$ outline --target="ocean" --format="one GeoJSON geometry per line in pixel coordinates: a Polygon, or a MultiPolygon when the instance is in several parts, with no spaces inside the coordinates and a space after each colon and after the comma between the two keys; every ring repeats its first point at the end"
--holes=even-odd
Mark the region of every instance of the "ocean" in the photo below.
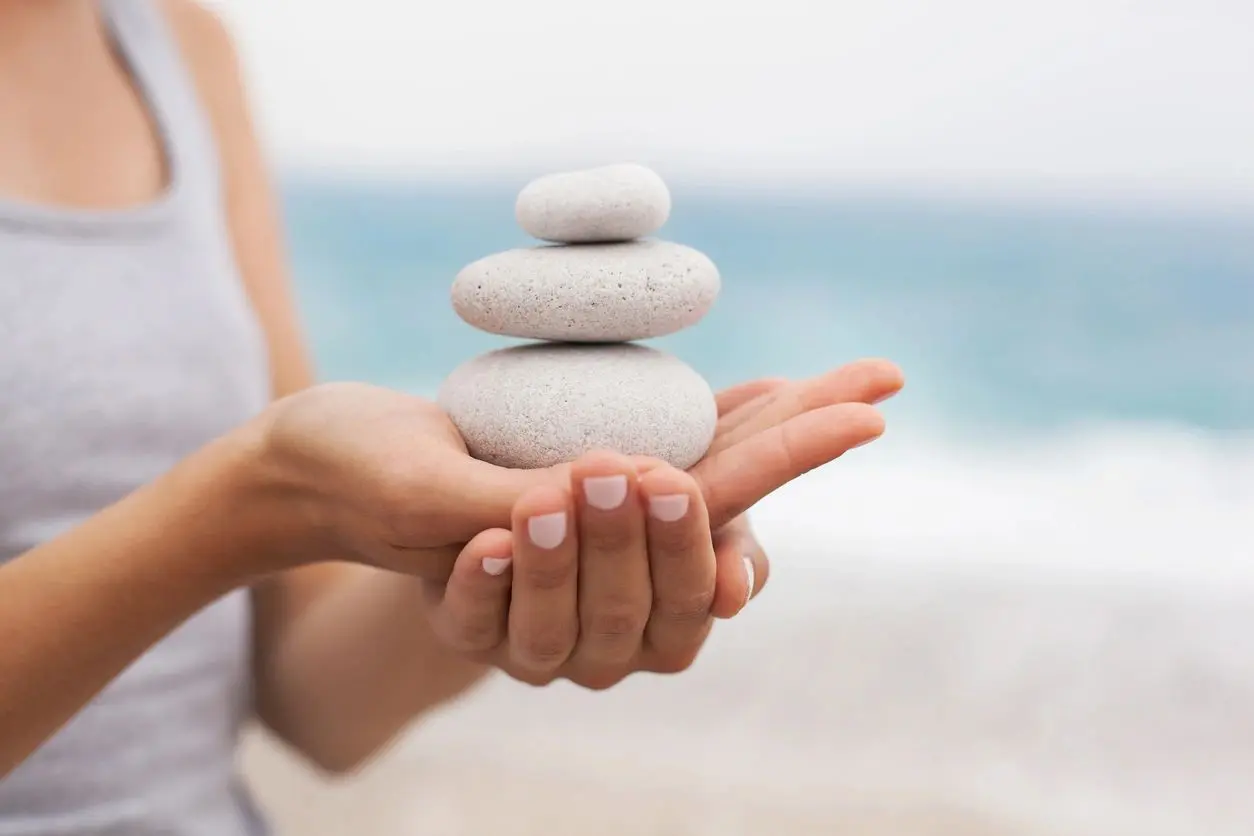
{"type": "MultiPolygon", "coordinates": [[[[630,833],[1021,834],[1254,835],[1254,447],[1254,211],[1089,202],[1038,202],[693,187],[674,191],[674,213],[662,236],[702,249],[721,269],[724,291],[711,314],[691,330],[653,343],[684,358],[717,387],[760,376],[808,376],[861,356],[884,356],[903,366],[908,387],[885,407],[887,435],[769,496],[752,514],[773,565],[771,584],[742,616],[717,628],[698,666],[679,678],[637,678],[604,695],[558,686],[538,692],[500,680],[420,728],[359,786],[376,787],[401,775],[446,776],[403,804],[373,833],[571,833],[544,819],[570,800],[558,788],[582,787],[630,833]],[[531,800],[490,824],[480,803],[454,804],[447,776],[465,773],[468,798],[484,772],[531,800]],[[867,803],[877,811],[925,810],[884,828],[866,824],[867,803]],[[685,800],[657,813],[659,786],[685,800]]],[[[323,379],[364,380],[428,395],[458,363],[507,341],[471,330],[449,308],[449,286],[459,268],[482,255],[529,243],[512,219],[517,182],[455,186],[292,178],[283,194],[299,300],[323,379]]],[[[334,813],[307,805],[285,813],[303,828],[334,813]]]]}
{"type": "MultiPolygon", "coordinates": [[[[911,385],[893,414],[909,415],[934,430],[965,435],[1053,432],[1097,421],[1172,424],[1237,434],[1254,427],[1254,364],[1249,363],[1254,296],[1254,214],[1107,206],[1048,206],[775,193],[676,191],[674,213],[662,236],[702,249],[720,266],[725,288],[713,312],[696,328],[655,343],[682,356],[718,386],[766,374],[809,375],[860,355],[888,356],[908,370],[911,385]]],[[[423,386],[444,375],[457,361],[501,342],[461,324],[448,305],[448,288],[459,267],[485,254],[530,243],[513,221],[513,186],[465,188],[298,182],[286,191],[286,208],[302,302],[325,374],[423,386]]]]}

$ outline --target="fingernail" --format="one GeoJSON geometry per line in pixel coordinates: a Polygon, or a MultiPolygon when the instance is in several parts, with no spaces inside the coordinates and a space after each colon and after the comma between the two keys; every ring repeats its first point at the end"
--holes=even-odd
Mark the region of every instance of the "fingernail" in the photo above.
{"type": "Polygon", "coordinates": [[[756,580],[755,573],[755,567],[752,558],[747,556],[742,558],[745,571],[746,586],[747,590],[745,600],[742,607],[748,604],[753,595],[756,580]]]}
{"type": "Polygon", "coordinates": [[[653,517],[664,522],[675,522],[682,518],[687,512],[689,505],[689,496],[684,494],[650,497],[649,502],[649,511],[653,517]]]}
{"type": "Polygon", "coordinates": [[[620,506],[626,498],[628,486],[626,475],[614,475],[601,477],[590,477],[583,480],[583,488],[586,500],[592,507],[602,510],[612,510],[620,506]]]}
{"type": "Polygon", "coordinates": [[[533,544],[544,549],[552,549],[561,545],[566,535],[566,512],[557,512],[533,517],[528,520],[528,536],[533,544]]]}
{"type": "Polygon", "coordinates": [[[512,561],[511,557],[499,558],[484,557],[482,561],[482,567],[485,573],[489,575],[496,576],[503,574],[510,565],[512,561]]]}

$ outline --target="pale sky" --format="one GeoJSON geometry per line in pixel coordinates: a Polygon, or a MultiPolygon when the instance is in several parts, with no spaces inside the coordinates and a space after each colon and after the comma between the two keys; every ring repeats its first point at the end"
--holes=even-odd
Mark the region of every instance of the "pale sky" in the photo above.
{"type": "Polygon", "coordinates": [[[624,3],[582,0],[221,0],[245,57],[261,125],[276,161],[285,166],[373,167],[456,174],[635,159],[675,172],[726,180],[809,180],[943,186],[1181,191],[1254,201],[1254,1],[1236,0],[633,0],[624,3]]]}

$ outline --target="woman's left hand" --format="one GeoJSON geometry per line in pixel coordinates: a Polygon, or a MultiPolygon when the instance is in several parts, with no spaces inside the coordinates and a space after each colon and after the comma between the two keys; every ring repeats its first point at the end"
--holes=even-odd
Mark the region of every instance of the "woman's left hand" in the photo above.
{"type": "MultiPolygon", "coordinates": [[[[432,626],[448,645],[525,682],[540,685],[561,678],[595,689],[610,687],[636,671],[675,673],[689,668],[706,640],[713,618],[735,616],[763,586],[769,577],[769,562],[743,514],[713,531],[701,486],[693,475],[655,461],[597,452],[572,464],[569,488],[541,487],[531,489],[515,503],[510,530],[493,529],[476,536],[460,553],[447,584],[430,584],[432,626]]],[[[719,426],[713,446],[696,470],[734,468],[739,459],[721,454],[750,439],[756,439],[768,460],[771,454],[760,439],[800,416],[845,402],[875,403],[893,395],[901,386],[900,373],[892,365],[871,361],[847,366],[814,380],[797,383],[773,379],[750,382],[719,393],[719,426]]],[[[788,439],[780,434],[781,456],[788,459],[788,439]]]]}

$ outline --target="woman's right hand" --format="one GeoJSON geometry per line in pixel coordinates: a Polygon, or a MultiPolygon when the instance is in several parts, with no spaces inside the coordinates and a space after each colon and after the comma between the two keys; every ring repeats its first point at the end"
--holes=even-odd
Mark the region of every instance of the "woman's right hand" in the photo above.
{"type": "MultiPolygon", "coordinates": [[[[261,418],[260,456],[264,481],[288,508],[296,509],[296,526],[279,533],[282,556],[288,566],[330,559],[347,559],[431,579],[446,579],[462,545],[480,531],[507,521],[517,488],[505,474],[514,473],[471,458],[456,427],[437,405],[418,397],[366,384],[336,383],[312,387],[275,403],[261,418]]],[[[533,471],[531,479],[540,484],[549,477],[546,471],[533,471]]]]}
{"type": "MultiPolygon", "coordinates": [[[[437,405],[408,394],[364,384],[340,383],[316,386],[274,403],[259,419],[259,462],[266,493],[297,513],[278,515],[296,524],[271,533],[271,543],[284,564],[270,569],[326,560],[349,559],[441,582],[447,579],[462,547],[481,531],[510,528],[512,507],[525,492],[542,485],[567,489],[572,475],[569,464],[531,471],[503,468],[471,458],[456,427],[437,405]]],[[[884,421],[872,405],[900,388],[900,371],[883,361],[859,361],[809,381],[789,385],[746,418],[722,422],[710,454],[689,471],[705,499],[711,528],[720,529],[769,493],[801,475],[880,435],[884,421]]]]}

